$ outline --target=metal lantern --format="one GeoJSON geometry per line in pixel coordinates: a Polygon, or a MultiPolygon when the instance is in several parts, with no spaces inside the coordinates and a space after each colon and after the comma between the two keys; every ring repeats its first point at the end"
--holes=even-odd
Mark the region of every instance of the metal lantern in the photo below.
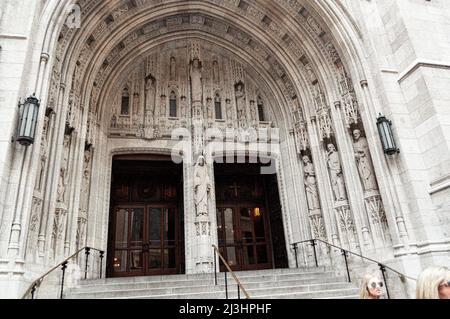
{"type": "Polygon", "coordinates": [[[385,117],[381,113],[378,118],[377,125],[382,144],[383,144],[384,152],[388,155],[392,155],[400,152],[396,145],[396,144],[392,130],[392,122],[385,117]]]}
{"type": "Polygon", "coordinates": [[[34,143],[35,136],[40,104],[39,100],[35,97],[34,93],[33,96],[28,97],[24,103],[19,105],[20,119],[18,130],[18,135],[16,140],[22,145],[28,146],[34,143]]]}

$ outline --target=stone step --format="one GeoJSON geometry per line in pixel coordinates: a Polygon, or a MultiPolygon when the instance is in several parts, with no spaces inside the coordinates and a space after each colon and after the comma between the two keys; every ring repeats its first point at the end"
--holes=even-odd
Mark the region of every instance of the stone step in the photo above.
{"type": "MultiPolygon", "coordinates": [[[[214,280],[205,281],[199,281],[194,283],[190,281],[177,281],[161,282],[139,283],[125,283],[117,284],[95,285],[85,285],[80,287],[77,291],[77,293],[96,293],[120,290],[123,291],[167,288],[200,287],[209,287],[214,284],[214,280]]],[[[264,278],[259,278],[259,281],[251,281],[243,280],[242,283],[245,289],[253,289],[266,287],[269,285],[272,287],[276,287],[285,286],[289,284],[296,285],[305,285],[313,283],[322,284],[333,282],[346,282],[347,279],[343,277],[335,278],[325,276],[320,277],[314,277],[290,279],[290,278],[284,280],[276,277],[270,279],[264,278]]],[[[218,280],[218,284],[222,291],[225,291],[224,278],[218,280]]],[[[236,285],[233,279],[227,281],[230,289],[236,285]]]]}
{"type": "MultiPolygon", "coordinates": [[[[166,288],[161,287],[145,288],[109,289],[105,291],[105,287],[95,287],[98,289],[81,289],[74,291],[72,295],[82,298],[96,298],[104,295],[105,297],[112,296],[116,297],[122,295],[137,296],[143,293],[149,293],[157,295],[193,292],[206,292],[225,291],[225,285],[223,284],[217,286],[213,285],[185,286],[166,288]]],[[[331,283],[324,280],[322,282],[302,280],[294,281],[268,282],[262,282],[243,286],[252,295],[257,295],[262,292],[270,291],[276,293],[277,290],[282,290],[294,288],[298,290],[306,291],[325,290],[329,287],[334,288],[342,287],[344,288],[348,286],[348,283],[343,279],[338,278],[331,283]]],[[[234,284],[228,286],[229,291],[237,290],[237,286],[234,284]]]]}
{"type": "MultiPolygon", "coordinates": [[[[221,293],[225,291],[225,286],[199,286],[197,287],[163,288],[147,289],[121,290],[103,291],[95,292],[75,293],[71,295],[74,298],[88,299],[107,298],[132,297],[138,297],[144,295],[152,296],[155,295],[159,296],[172,295],[184,295],[192,293],[221,293]]],[[[304,285],[295,285],[286,283],[278,287],[268,284],[262,287],[250,289],[246,289],[249,294],[253,299],[261,295],[266,295],[269,290],[271,294],[298,293],[302,293],[331,290],[346,289],[349,287],[349,283],[342,282],[340,283],[308,284],[304,285]]],[[[237,286],[229,286],[230,295],[237,294],[237,286]]]]}
{"type": "Polygon", "coordinates": [[[169,295],[176,294],[199,293],[220,293],[226,290],[221,286],[214,286],[213,284],[208,286],[195,286],[197,287],[188,286],[169,288],[136,289],[126,290],[95,291],[93,292],[76,292],[71,295],[76,298],[86,299],[109,298],[124,297],[128,296],[131,297],[145,295],[169,295]]]}
{"type": "Polygon", "coordinates": [[[359,288],[347,288],[345,289],[341,289],[333,290],[331,289],[322,291],[298,293],[299,292],[288,292],[281,294],[270,294],[260,295],[252,298],[255,299],[349,299],[349,298],[353,299],[357,299],[359,291],[359,288]]]}
{"type": "MultiPolygon", "coordinates": [[[[263,281],[261,280],[268,281],[279,281],[288,280],[307,279],[314,280],[318,279],[325,278],[331,279],[336,277],[335,273],[331,272],[325,272],[321,273],[307,273],[289,274],[271,275],[249,276],[238,276],[239,280],[243,283],[249,283],[263,281]]],[[[235,281],[228,275],[229,280],[235,281]]]]}
{"type": "MultiPolygon", "coordinates": [[[[251,299],[318,299],[331,298],[340,299],[357,298],[358,292],[358,288],[349,288],[347,289],[343,289],[308,292],[290,292],[275,294],[268,294],[255,297],[251,297],[251,299]]],[[[196,299],[225,299],[225,292],[219,293],[190,293],[179,295],[147,295],[128,297],[106,298],[107,299],[185,299],[189,300],[196,299]]],[[[237,299],[237,292],[233,293],[230,292],[229,299],[237,299]]],[[[240,298],[244,299],[243,293],[240,298]]]]}
{"type": "MultiPolygon", "coordinates": [[[[120,278],[114,278],[93,280],[81,281],[80,283],[81,287],[88,287],[100,285],[104,286],[138,284],[159,284],[180,282],[189,283],[203,282],[208,280],[214,282],[214,274],[201,274],[199,275],[184,275],[162,276],[142,277],[120,278]]],[[[336,275],[330,271],[325,272],[315,271],[302,271],[292,269],[284,272],[278,271],[261,271],[260,273],[256,272],[235,272],[236,276],[243,282],[257,282],[261,280],[270,280],[272,281],[297,279],[302,278],[312,279],[323,278],[331,278],[336,275]]],[[[224,273],[217,273],[218,280],[224,280],[224,273]]],[[[229,280],[234,281],[230,273],[228,275],[229,280]]]]}
{"type": "MultiPolygon", "coordinates": [[[[83,281],[79,287],[68,291],[66,295],[66,299],[225,299],[225,288],[224,273],[218,273],[218,286],[214,285],[214,274],[181,275],[165,276],[139,277],[115,278],[83,281]]],[[[358,290],[353,283],[348,283],[345,276],[338,276],[332,271],[324,266],[316,268],[282,269],[239,272],[235,273],[252,299],[319,299],[328,298],[341,299],[358,298],[358,290]]],[[[230,273],[228,279],[229,299],[238,299],[237,286],[230,273]]],[[[241,298],[245,297],[241,291],[241,298]]]]}

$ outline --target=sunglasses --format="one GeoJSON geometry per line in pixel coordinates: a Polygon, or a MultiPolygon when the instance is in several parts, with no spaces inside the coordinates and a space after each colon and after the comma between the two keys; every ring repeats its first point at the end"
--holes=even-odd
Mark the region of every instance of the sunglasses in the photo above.
{"type": "Polygon", "coordinates": [[[381,288],[383,288],[384,285],[383,282],[371,282],[368,284],[368,288],[370,289],[374,289],[378,287],[381,288]]]}

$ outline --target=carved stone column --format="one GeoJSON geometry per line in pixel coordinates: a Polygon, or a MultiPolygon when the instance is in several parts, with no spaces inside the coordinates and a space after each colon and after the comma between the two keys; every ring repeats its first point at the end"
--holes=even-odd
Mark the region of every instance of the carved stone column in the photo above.
{"type": "Polygon", "coordinates": [[[194,176],[193,180],[194,184],[194,193],[195,215],[194,225],[195,227],[195,240],[194,251],[195,269],[196,273],[207,273],[212,271],[213,258],[212,247],[211,214],[212,214],[210,207],[212,185],[209,168],[204,157],[200,156],[194,168],[194,176]]]}

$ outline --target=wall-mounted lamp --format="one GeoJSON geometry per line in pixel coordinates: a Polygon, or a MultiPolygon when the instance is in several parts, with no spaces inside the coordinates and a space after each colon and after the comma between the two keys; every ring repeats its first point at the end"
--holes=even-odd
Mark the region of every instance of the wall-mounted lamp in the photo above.
{"type": "Polygon", "coordinates": [[[20,118],[17,137],[16,141],[25,146],[29,146],[34,143],[37,123],[38,119],[40,103],[36,97],[34,93],[33,96],[28,97],[24,103],[19,103],[19,108],[20,118]]]}
{"type": "Polygon", "coordinates": [[[392,122],[380,113],[380,114],[377,121],[377,125],[382,144],[383,144],[384,152],[388,155],[393,155],[401,152],[400,151],[399,148],[397,148],[396,144],[392,130],[392,122]]]}

